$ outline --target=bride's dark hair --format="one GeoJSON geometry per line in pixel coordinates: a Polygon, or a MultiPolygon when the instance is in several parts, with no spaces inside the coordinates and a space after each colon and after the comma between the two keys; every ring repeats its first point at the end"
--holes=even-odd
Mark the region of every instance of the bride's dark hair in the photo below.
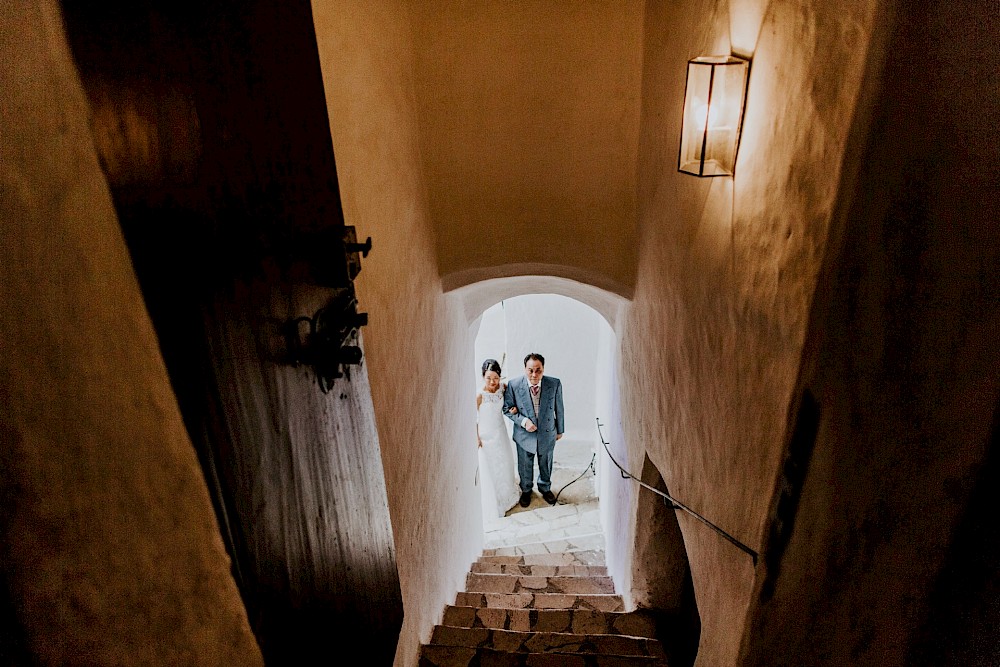
{"type": "Polygon", "coordinates": [[[495,372],[499,375],[501,375],[501,367],[499,363],[494,359],[486,359],[482,365],[482,375],[486,375],[484,373],[491,370],[495,372]]]}

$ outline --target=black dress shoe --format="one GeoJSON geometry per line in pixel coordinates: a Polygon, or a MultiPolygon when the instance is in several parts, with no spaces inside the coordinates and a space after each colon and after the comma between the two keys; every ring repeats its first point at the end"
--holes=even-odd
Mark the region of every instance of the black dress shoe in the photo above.
{"type": "Polygon", "coordinates": [[[543,498],[548,504],[553,505],[556,503],[556,496],[549,490],[542,493],[543,498]]]}
{"type": "Polygon", "coordinates": [[[531,501],[532,494],[531,491],[527,491],[521,493],[519,501],[519,505],[522,507],[528,507],[531,501]]]}

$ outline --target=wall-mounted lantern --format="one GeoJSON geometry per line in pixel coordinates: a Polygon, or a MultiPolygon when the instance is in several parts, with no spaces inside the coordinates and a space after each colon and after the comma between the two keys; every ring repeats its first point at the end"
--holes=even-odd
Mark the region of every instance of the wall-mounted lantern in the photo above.
{"type": "Polygon", "coordinates": [[[691,59],[688,63],[678,164],[678,171],[702,177],[733,175],[742,122],[749,69],[749,60],[731,56],[702,56],[691,59]]]}

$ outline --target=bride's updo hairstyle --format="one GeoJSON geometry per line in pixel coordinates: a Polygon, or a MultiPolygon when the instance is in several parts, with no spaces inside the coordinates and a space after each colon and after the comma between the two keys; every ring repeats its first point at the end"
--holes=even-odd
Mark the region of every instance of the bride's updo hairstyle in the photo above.
{"type": "Polygon", "coordinates": [[[485,376],[486,371],[492,371],[496,372],[498,376],[501,375],[501,367],[499,363],[494,359],[486,359],[482,365],[482,375],[485,376]]]}

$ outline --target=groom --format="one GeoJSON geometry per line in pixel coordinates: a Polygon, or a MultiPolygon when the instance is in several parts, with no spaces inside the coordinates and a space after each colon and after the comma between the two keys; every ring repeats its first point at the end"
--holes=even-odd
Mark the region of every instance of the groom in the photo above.
{"type": "Polygon", "coordinates": [[[538,489],[547,503],[555,504],[556,498],[550,489],[555,442],[562,437],[564,430],[564,413],[561,381],[555,377],[544,377],[544,359],[541,354],[531,353],[524,358],[525,375],[510,381],[505,391],[503,409],[504,415],[514,423],[513,438],[516,444],[521,494],[519,501],[521,508],[530,505],[534,473],[534,458],[538,455],[538,489]]]}

